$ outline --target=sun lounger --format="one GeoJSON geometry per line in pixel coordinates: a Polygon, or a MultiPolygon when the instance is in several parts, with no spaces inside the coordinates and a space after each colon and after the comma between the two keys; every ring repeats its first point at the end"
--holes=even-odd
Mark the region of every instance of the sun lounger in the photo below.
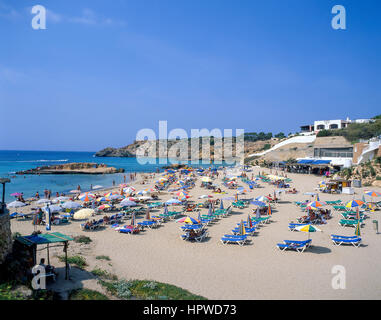
{"type": "Polygon", "coordinates": [[[312,243],[312,239],[307,239],[309,240],[301,240],[303,241],[295,240],[284,240],[283,242],[286,244],[293,244],[291,243],[298,244],[304,244],[307,246],[305,247],[310,247],[312,243]]]}
{"type": "Polygon", "coordinates": [[[238,246],[242,246],[245,244],[249,243],[250,241],[247,237],[246,235],[242,236],[238,235],[224,235],[221,239],[222,244],[226,244],[233,243],[240,245],[238,246]]]}
{"type": "MultiPolygon", "coordinates": [[[[358,222],[358,220],[356,219],[342,219],[339,221],[339,225],[343,226],[347,226],[356,227],[356,226],[358,222]]],[[[362,219],[360,219],[360,226],[364,226],[362,225],[364,224],[362,219]]]]}
{"type": "Polygon", "coordinates": [[[361,244],[361,238],[357,237],[350,237],[346,238],[342,237],[335,237],[331,236],[333,237],[331,238],[334,244],[335,245],[339,246],[343,244],[347,244],[352,245],[358,248],[361,244]]]}
{"type": "Polygon", "coordinates": [[[193,241],[201,242],[208,236],[208,232],[207,231],[203,231],[199,234],[194,235],[196,236],[190,236],[190,233],[188,232],[182,235],[181,234],[181,238],[184,240],[193,241]]]}
{"type": "Polygon", "coordinates": [[[347,208],[345,206],[335,205],[334,204],[333,208],[338,211],[347,211],[347,208]]]}
{"type": "MultiPolygon", "coordinates": [[[[355,213],[348,213],[340,212],[341,216],[345,219],[355,219],[357,218],[357,214],[355,213]]],[[[360,214],[360,218],[361,220],[367,217],[365,214],[360,214]]]]}
{"type": "Polygon", "coordinates": [[[331,234],[331,238],[336,238],[351,239],[358,238],[358,236],[346,236],[331,234]]]}
{"type": "Polygon", "coordinates": [[[300,253],[305,252],[303,251],[307,248],[307,244],[302,242],[302,243],[291,242],[289,243],[278,243],[277,246],[280,251],[290,250],[294,250],[300,253]]]}

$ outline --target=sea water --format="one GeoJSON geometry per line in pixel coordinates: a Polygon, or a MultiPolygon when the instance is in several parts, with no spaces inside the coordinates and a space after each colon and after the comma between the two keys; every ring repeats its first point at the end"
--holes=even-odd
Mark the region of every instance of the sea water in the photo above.
{"type": "MultiPolygon", "coordinates": [[[[90,190],[91,185],[93,186],[100,185],[106,188],[112,186],[114,181],[116,185],[124,182],[124,175],[129,182],[129,173],[138,172],[155,172],[159,169],[176,161],[173,161],[166,164],[159,164],[159,160],[155,159],[155,163],[140,164],[136,158],[102,157],[94,157],[95,152],[79,152],[57,151],[0,151],[0,178],[9,178],[12,182],[6,184],[6,191],[5,198],[7,202],[12,201],[16,199],[10,195],[16,192],[24,192],[24,198],[28,198],[34,196],[37,190],[42,198],[44,189],[51,190],[53,197],[56,192],[67,194],[71,190],[76,189],[78,185],[84,190],[90,190]],[[35,168],[41,166],[63,164],[74,162],[82,162],[103,163],[109,166],[125,169],[125,173],[94,175],[89,174],[41,175],[16,175],[15,173],[19,171],[35,168]]],[[[211,164],[199,164],[195,166],[209,167],[211,164]]]]}

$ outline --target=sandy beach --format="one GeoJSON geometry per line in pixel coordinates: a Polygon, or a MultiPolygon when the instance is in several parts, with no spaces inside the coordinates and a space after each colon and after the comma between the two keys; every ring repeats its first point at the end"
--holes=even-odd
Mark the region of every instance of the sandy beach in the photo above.
{"type": "MultiPolygon", "coordinates": [[[[301,253],[290,251],[281,252],[275,245],[286,239],[297,240],[305,240],[309,236],[305,233],[288,231],[288,223],[305,214],[293,202],[312,198],[302,193],[314,191],[322,177],[311,175],[287,173],[288,177],[292,179],[291,186],[299,190],[297,194],[281,194],[281,201],[275,205],[271,223],[259,227],[249,246],[223,245],[220,241],[221,236],[228,234],[241,220],[245,220],[255,206],[251,205],[244,209],[234,209],[232,214],[208,226],[209,238],[203,242],[190,243],[181,239],[180,224],[172,220],[153,230],[148,229],[136,235],[120,234],[109,227],[96,231],[83,231],[79,228],[82,222],[74,221],[67,225],[52,225],[52,232],[58,231],[71,236],[86,235],[92,239],[91,245],[82,245],[70,241],[69,255],[80,253],[87,261],[89,271],[97,267],[107,270],[120,278],[131,279],[154,280],[175,285],[210,299],[372,299],[380,299],[381,279],[378,275],[378,271],[381,267],[381,234],[376,234],[371,220],[379,220],[381,210],[369,214],[370,218],[366,219],[362,232],[363,245],[359,248],[351,246],[334,246],[330,238],[330,234],[354,235],[354,228],[340,226],[338,222],[341,216],[333,210],[333,217],[324,225],[319,226],[322,232],[311,233],[313,247],[301,253]],[[346,289],[333,289],[332,284],[333,277],[332,268],[337,265],[344,266],[346,273],[346,289]],[[96,260],[97,255],[105,255],[110,256],[111,262],[96,260]]],[[[346,203],[354,198],[361,199],[364,191],[369,188],[355,188],[356,195],[344,195],[319,194],[321,202],[340,199],[346,203]]],[[[11,223],[12,231],[27,235],[31,234],[35,229],[30,220],[22,221],[13,219],[11,223]]],[[[275,186],[260,182],[261,188],[255,188],[239,198],[252,198],[273,193],[275,186]]],[[[190,192],[191,198],[195,203],[202,202],[198,197],[203,194],[211,194],[211,190],[201,189],[199,177],[195,186],[190,192]]],[[[140,179],[129,184],[139,190],[153,186],[158,174],[149,180],[149,184],[140,185],[140,179]]],[[[89,277],[81,282],[84,287],[99,289],[95,279],[89,277]]],[[[51,264],[58,266],[62,265],[54,255],[63,253],[61,248],[51,252],[51,264]]],[[[160,201],[166,201],[174,195],[165,191],[159,194],[160,201]]],[[[221,195],[213,194],[215,199],[235,194],[235,190],[222,189],[228,193],[221,195]]],[[[264,172],[270,173],[269,169],[255,168],[248,175],[264,172]]],[[[30,207],[22,207],[17,212],[30,212],[30,207]]],[[[39,230],[45,233],[45,226],[35,226],[39,230]]],[[[222,177],[213,181],[220,185],[222,177]]],[[[159,213],[161,210],[152,210],[152,214],[159,213]]],[[[201,214],[206,214],[208,209],[202,209],[201,214]]],[[[224,201],[225,208],[231,201],[224,201]]],[[[197,213],[190,213],[192,217],[197,217],[197,213]]],[[[144,216],[140,216],[137,221],[144,220],[144,216]]],[[[379,192],[380,188],[370,188],[379,192]]]]}

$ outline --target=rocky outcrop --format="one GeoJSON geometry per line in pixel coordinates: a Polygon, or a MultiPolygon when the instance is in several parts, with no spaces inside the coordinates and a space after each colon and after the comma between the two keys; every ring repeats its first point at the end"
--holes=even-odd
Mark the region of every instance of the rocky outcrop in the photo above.
{"type": "Polygon", "coordinates": [[[109,167],[105,164],[89,163],[69,163],[67,164],[55,165],[38,167],[36,168],[18,172],[15,174],[76,174],[107,174],[120,173],[124,172],[124,169],[118,169],[114,167],[109,167]]]}
{"type": "MultiPolygon", "coordinates": [[[[116,148],[108,147],[99,151],[94,155],[97,157],[137,157],[139,148],[144,145],[144,149],[149,150],[152,157],[159,158],[159,140],[154,141],[136,141],[126,147],[116,148]]],[[[166,155],[170,158],[176,158],[179,160],[202,159],[202,155],[201,142],[198,150],[192,150],[192,139],[181,140],[167,140],[167,148],[168,152],[166,155]],[[186,155],[181,155],[176,145],[178,146],[183,143],[187,152],[186,155]]],[[[271,140],[258,141],[254,142],[250,141],[245,141],[244,148],[245,155],[262,150],[267,145],[271,147],[280,141],[277,139],[269,139],[271,140]]],[[[226,160],[223,147],[211,138],[210,149],[210,156],[211,160],[218,159],[226,160]]],[[[233,140],[232,147],[232,156],[235,157],[236,151],[236,144],[233,140]]],[[[147,152],[146,156],[148,156],[147,152]]]]}

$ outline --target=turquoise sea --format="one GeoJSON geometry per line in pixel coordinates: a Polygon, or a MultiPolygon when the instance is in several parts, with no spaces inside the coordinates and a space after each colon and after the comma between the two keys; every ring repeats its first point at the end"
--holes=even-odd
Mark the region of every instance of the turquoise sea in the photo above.
{"type": "MultiPolygon", "coordinates": [[[[82,190],[89,190],[91,185],[101,185],[104,187],[111,187],[114,180],[117,185],[123,182],[125,174],[128,182],[129,172],[155,172],[157,168],[161,168],[167,164],[158,164],[159,160],[155,159],[155,164],[139,164],[136,158],[101,158],[95,157],[93,152],[42,151],[0,151],[0,177],[5,178],[10,178],[11,183],[6,184],[6,202],[13,201],[15,198],[9,195],[15,192],[24,192],[24,198],[28,198],[34,196],[37,191],[42,195],[45,188],[51,190],[53,196],[57,192],[62,192],[66,193],[71,190],[76,189],[79,184],[82,190]],[[101,175],[15,175],[15,172],[46,165],[62,164],[72,162],[85,162],[102,163],[119,168],[125,169],[125,173],[101,175]]],[[[208,167],[209,165],[198,164],[198,166],[208,167]]],[[[168,164],[172,163],[168,161],[168,164]]]]}

